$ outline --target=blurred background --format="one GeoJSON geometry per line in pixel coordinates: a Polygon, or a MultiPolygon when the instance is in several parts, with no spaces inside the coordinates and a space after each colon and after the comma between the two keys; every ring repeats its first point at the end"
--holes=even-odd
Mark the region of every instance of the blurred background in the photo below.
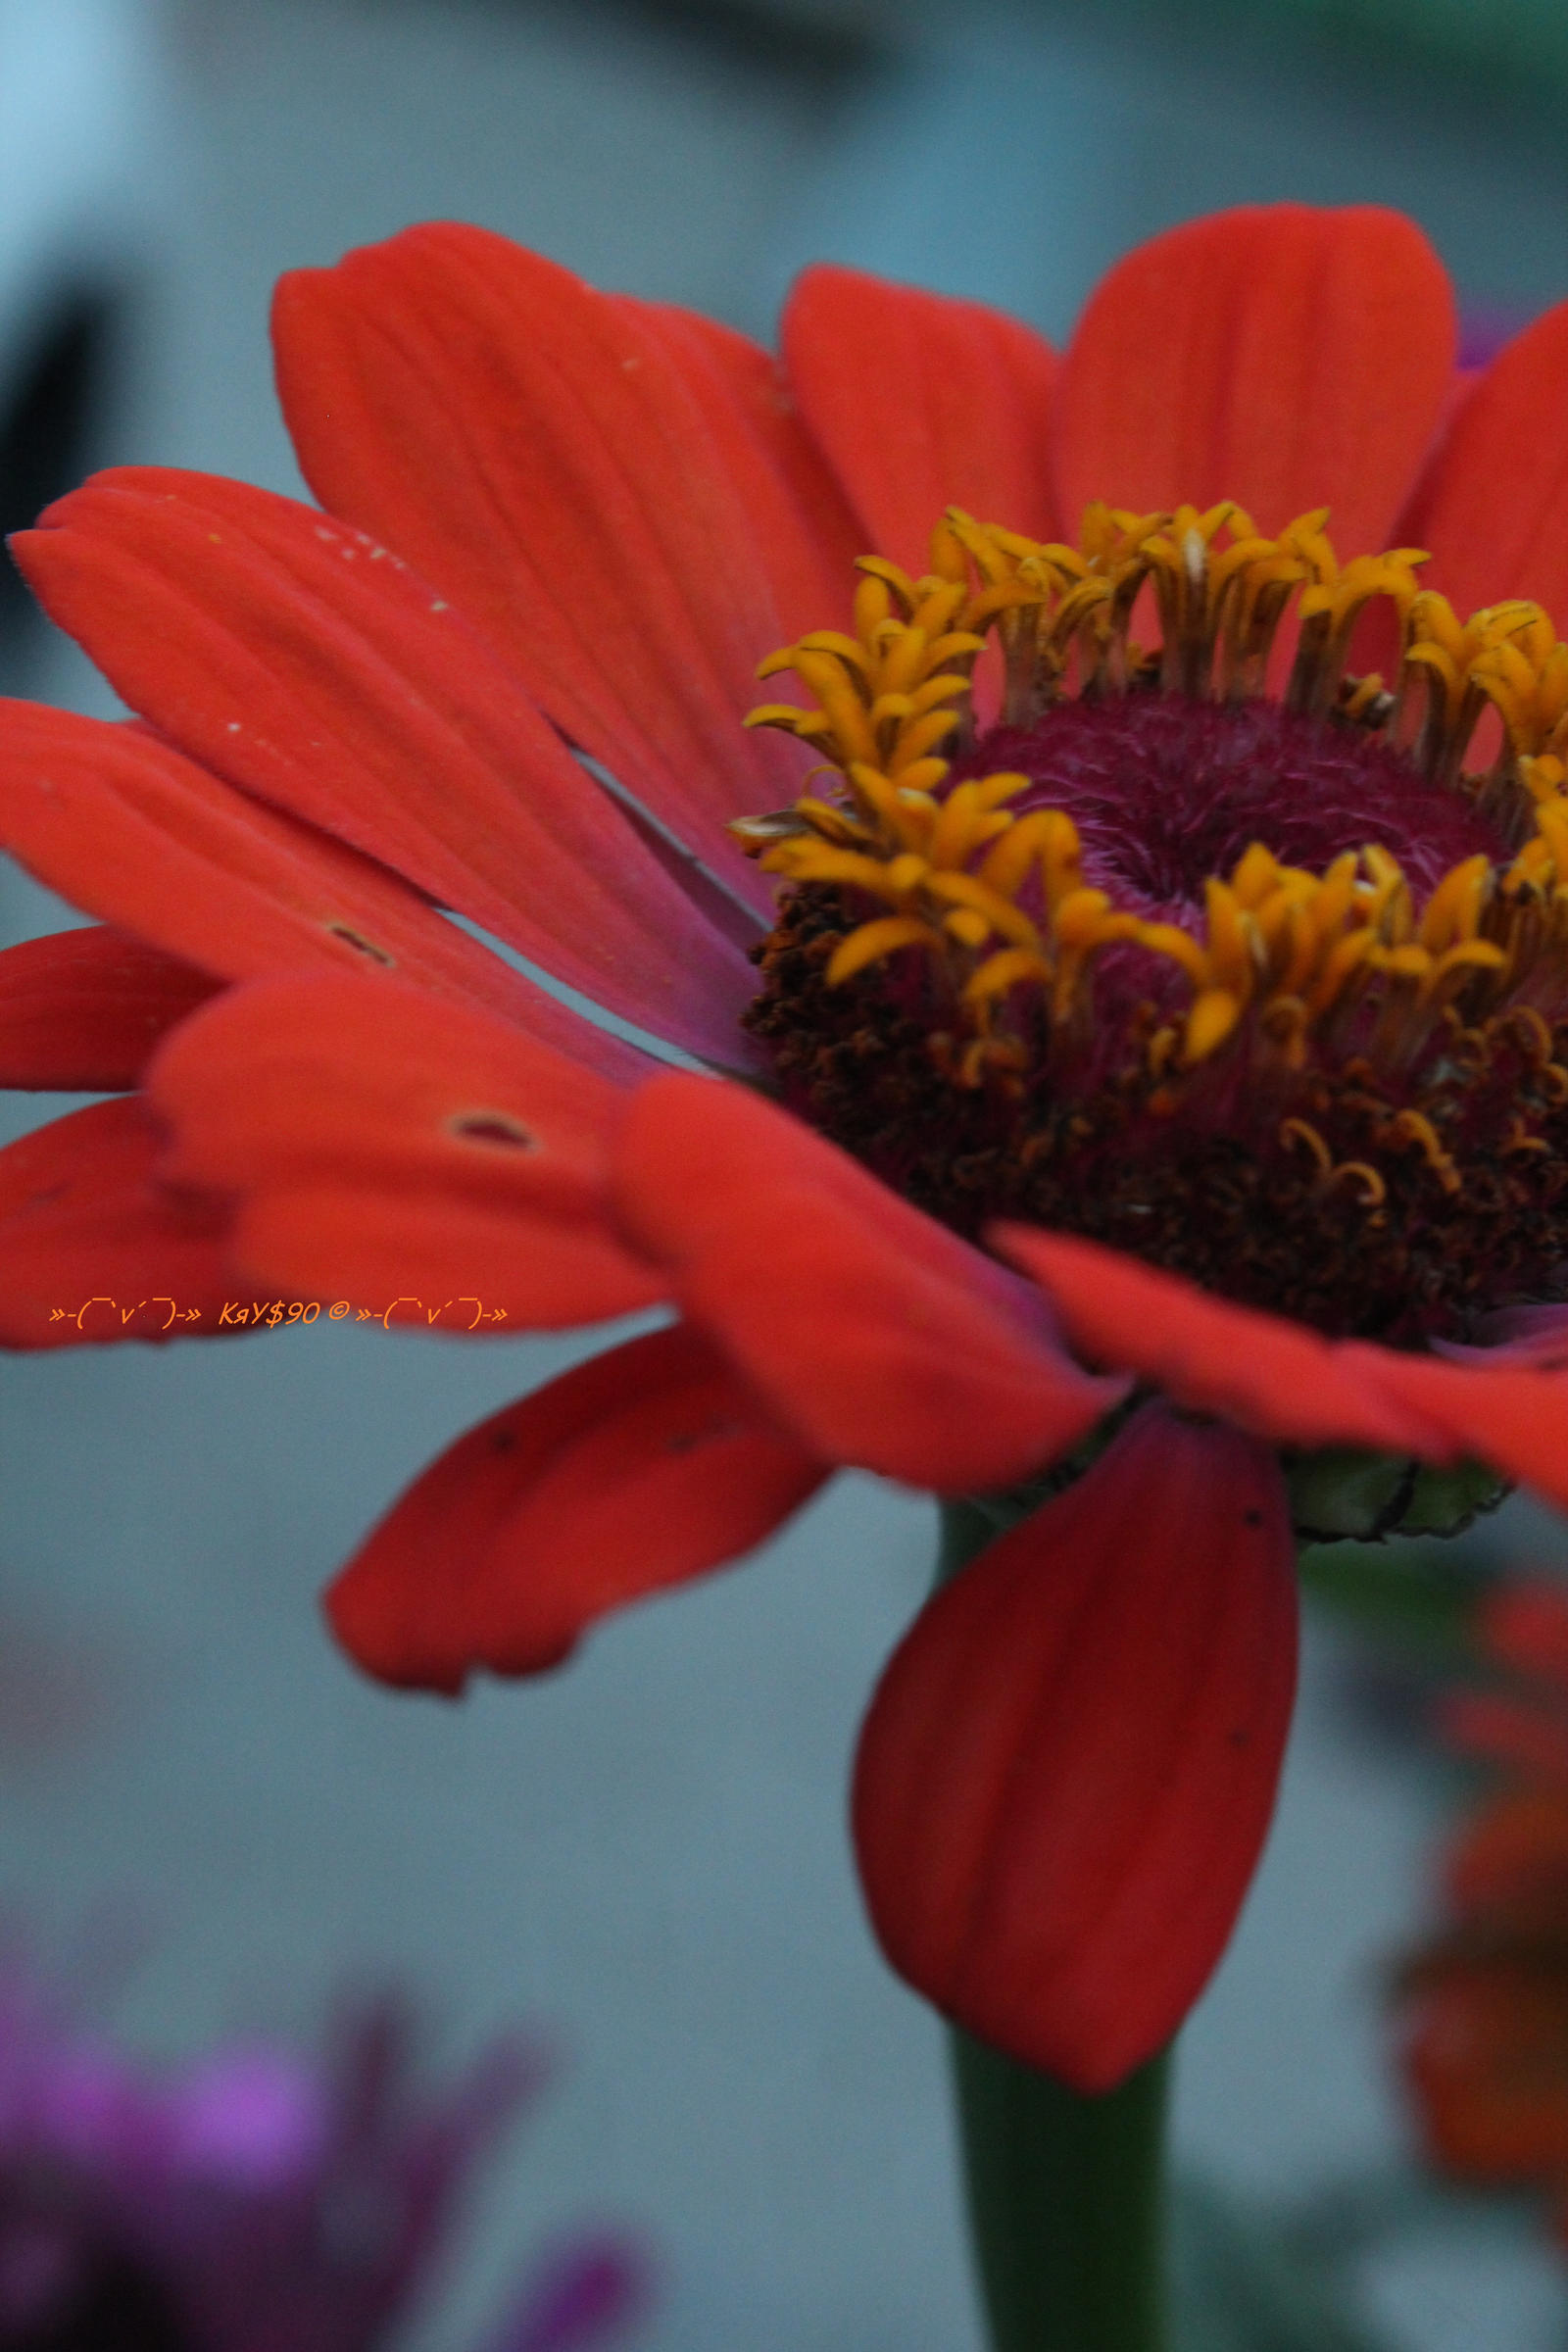
{"type": "MultiPolygon", "coordinates": [[[[637,2342],[668,2352],[977,2352],[937,2026],[879,1967],[860,1917],[843,1826],[845,1778],[859,1707],[928,1576],[932,1517],[916,1498],[849,1478],[751,1568],[616,1622],[546,1686],[485,1689],[456,1709],[362,1684],[326,1643],[314,1597],[336,1561],[415,1468],[471,1420],[571,1359],[566,1345],[446,1345],[322,1325],[215,1349],[90,1349],[0,1364],[0,1916],[34,1932],[45,1953],[100,1936],[139,1945],[116,2013],[133,2046],[170,2059],[242,2027],[308,2039],[336,1991],[395,1980],[426,2008],[437,2061],[454,2062],[514,2020],[541,2027],[564,2060],[557,2096],[489,2178],[466,2257],[407,2342],[411,2352],[466,2344],[526,2242],[586,2218],[630,2224],[660,2250],[663,2296],[637,2342]]],[[[1134,239],[1214,206],[1285,197],[1398,205],[1433,236],[1484,339],[1568,294],[1568,19],[1553,0],[1124,1],[1118,9],[865,0],[0,0],[0,514],[9,528],[92,464],[153,461],[301,490],[271,395],[265,326],[272,279],[425,217],[460,217],[510,233],[605,285],[702,309],[764,338],[794,270],[827,257],[1002,304],[1061,338],[1099,272],[1134,239]]],[[[1337,1630],[1318,1627],[1277,1831],[1238,1939],[1183,2043],[1176,2133],[1201,2211],[1233,2222],[1397,2177],[1408,2135],[1387,2078],[1386,1965],[1419,1924],[1444,1789],[1337,1630]]],[[[1530,2352],[1564,2340],[1568,2286],[1523,2228],[1444,2224],[1370,2241],[1353,2281],[1368,2325],[1422,2352],[1530,2352]]],[[[7,689],[107,712],[105,690],[5,592],[0,666],[7,689]]],[[[5,938],[60,927],[60,906],[15,874],[0,880],[5,938]]],[[[1563,1557],[1562,1534],[1515,1513],[1487,1540],[1536,1559],[1563,1557]]],[[[9,1132],[67,1105],[27,1099],[9,1132]]]]}

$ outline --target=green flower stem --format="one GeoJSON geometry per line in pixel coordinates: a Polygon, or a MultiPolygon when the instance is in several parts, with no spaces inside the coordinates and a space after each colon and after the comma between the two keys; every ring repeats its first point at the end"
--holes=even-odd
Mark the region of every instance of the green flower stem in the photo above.
{"type": "MultiPolygon", "coordinates": [[[[994,2352],[1161,2352],[1165,2342],[1165,2246],[1164,2139],[1170,2053],[1161,2053],[1111,2093],[1088,2097],[955,2029],[953,2038],[955,2081],[965,2164],[969,2221],[994,2352]]],[[[945,1508],[939,1581],[955,1574],[1022,1511],[958,1502],[945,1508]]]]}
{"type": "Polygon", "coordinates": [[[955,2078],[966,2166],[967,2201],[974,2250],[994,2352],[1159,2352],[1164,2343],[1165,2231],[1163,2146],[1169,2054],[1155,2058],[1108,2095],[1085,2096],[955,2029],[953,2039],[955,2078]]]}

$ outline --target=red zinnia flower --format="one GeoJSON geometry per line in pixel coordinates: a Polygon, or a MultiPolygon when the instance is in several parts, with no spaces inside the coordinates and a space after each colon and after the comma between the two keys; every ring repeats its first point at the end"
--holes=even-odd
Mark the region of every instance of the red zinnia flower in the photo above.
{"type": "Polygon", "coordinates": [[[511,1331],[674,1305],[679,1321],[599,1356],[468,1434],[412,1488],[334,1588],[332,1622],[373,1673],[437,1688],[555,1663],[596,1614],[745,1551],[841,1462],[996,1507],[1000,1539],[923,1612],[890,1666],[861,1739],[854,1823],[874,1923],[895,1965],[975,2032],[1090,2088],[1112,2082],[1170,2034],[1221,1951],[1266,1827],[1294,1685],[1291,1523],[1395,1526],[1452,1514],[1430,1467],[1474,1465],[1568,1497],[1568,1373],[1557,1370],[1568,1033],[1568,659],[1540,604],[1568,607],[1568,487],[1554,437],[1568,306],[1460,386],[1447,283],[1419,232],[1393,215],[1283,207],[1196,222],[1137,252],[1100,288],[1064,360],[1004,318],[832,269],[807,274],[785,317],[783,370],[745,340],[688,315],[607,296],[482,231],[428,227],[283,282],[274,318],[284,412],[321,513],[222,480],[141,469],[102,475],[20,542],[23,568],[143,721],[120,728],[13,706],[0,740],[4,838],[25,864],[114,927],[12,952],[1,1029],[18,1081],[146,1090],[54,1126],[9,1152],[6,1337],[32,1344],[62,1291],[220,1300],[231,1269],[301,1294],[503,1303],[511,1331]],[[462,914],[623,1021],[728,1075],[670,1072],[517,975],[436,908],[462,914]],[[757,661],[781,641],[806,699],[746,716],[757,661]]]}

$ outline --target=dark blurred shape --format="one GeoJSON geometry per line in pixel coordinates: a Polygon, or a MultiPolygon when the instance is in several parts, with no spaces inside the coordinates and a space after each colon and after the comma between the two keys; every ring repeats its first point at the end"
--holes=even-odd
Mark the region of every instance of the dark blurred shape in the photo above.
{"type": "MultiPolygon", "coordinates": [[[[1148,30],[1210,48],[1217,39],[1238,39],[1277,55],[1280,45],[1396,82],[1413,78],[1450,85],[1466,99],[1508,92],[1550,104],[1568,88],[1568,13],[1558,0],[1450,0],[1443,7],[1419,6],[1416,0],[1276,0],[1261,9],[1254,0],[1146,0],[1118,14],[1120,36],[1137,38],[1140,17],[1148,30]]],[[[871,55],[930,34],[945,11],[909,8],[906,0],[619,0],[650,20],[704,29],[710,38],[771,44],[783,64],[816,50],[871,55]]],[[[1064,0],[1035,0],[1038,14],[1082,29],[1086,12],[1064,0]]],[[[490,0],[490,5],[527,6],[530,0],[490,0]]]]}
{"type": "MultiPolygon", "coordinates": [[[[818,98],[846,96],[886,63],[907,30],[899,11],[876,0],[574,0],[569,17],[578,28],[600,22],[612,36],[618,21],[664,32],[702,48],[720,61],[773,80],[807,85],[818,98]]],[[[515,18],[554,12],[539,0],[466,0],[470,7],[515,18]]],[[[367,9],[408,4],[408,0],[362,0],[367,9]]]]}
{"type": "MultiPolygon", "coordinates": [[[[1135,34],[1139,26],[1206,48],[1222,35],[1274,61],[1308,65],[1315,60],[1352,72],[1362,84],[1380,87],[1392,113],[1419,86],[1436,95],[1445,89],[1464,108],[1509,103],[1555,110],[1568,86],[1568,13],[1557,0],[1449,0],[1442,7],[1420,6],[1418,0],[1275,0],[1260,8],[1255,0],[1145,0],[1124,13],[1124,29],[1135,34]]],[[[1059,0],[1037,0],[1042,14],[1082,19],[1059,0]]]]}
{"type": "Polygon", "coordinates": [[[875,31],[867,12],[809,11],[767,5],[765,0],[591,0],[606,17],[624,15],[699,42],[738,64],[774,77],[781,75],[819,86],[851,84],[882,65],[889,43],[875,31]]]}
{"type": "Polygon", "coordinates": [[[0,2194],[0,2341],[6,2352],[201,2352],[177,2315],[165,2284],[137,2254],[104,2240],[84,2248],[69,2189],[45,2180],[32,2184],[7,2182],[0,2194]]]}
{"type": "MultiPolygon", "coordinates": [[[[102,424],[114,365],[119,318],[118,301],[105,291],[82,287],[58,297],[31,338],[26,357],[11,377],[12,389],[0,416],[0,536],[30,525],[42,508],[75,484],[88,467],[102,424]]],[[[9,559],[0,569],[0,683],[18,692],[17,673],[25,656],[18,644],[44,626],[28,592],[9,559]]]]}

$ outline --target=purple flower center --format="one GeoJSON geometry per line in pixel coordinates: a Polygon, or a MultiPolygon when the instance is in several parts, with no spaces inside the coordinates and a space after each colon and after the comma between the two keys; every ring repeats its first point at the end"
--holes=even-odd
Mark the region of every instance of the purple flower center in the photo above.
{"type": "Polygon", "coordinates": [[[1082,844],[1084,879],[1143,915],[1193,927],[1203,911],[1205,882],[1232,873],[1253,842],[1262,842],[1282,863],[1322,875],[1340,855],[1376,844],[1398,859],[1419,908],[1448,869],[1478,852],[1495,863],[1508,854],[1502,838],[1469,801],[1422,776],[1403,753],[1380,737],[1260,699],[1226,705],[1195,701],[1177,692],[1054,703],[1032,725],[993,727],[952,767],[952,783],[1007,769],[1028,775],[1030,788],[1008,804],[1015,816],[1053,807],[1072,816],[1082,844]]]}

